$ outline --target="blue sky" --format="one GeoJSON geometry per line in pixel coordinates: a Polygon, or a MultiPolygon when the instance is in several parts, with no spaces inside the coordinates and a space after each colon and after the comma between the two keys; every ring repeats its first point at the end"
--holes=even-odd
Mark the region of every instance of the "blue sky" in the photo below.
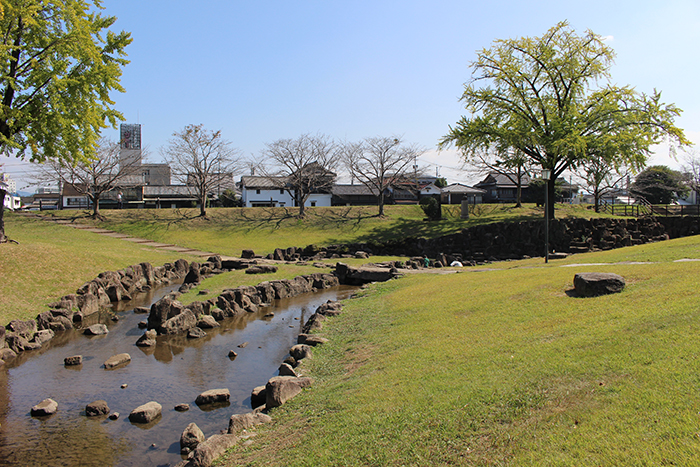
{"type": "MultiPolygon", "coordinates": [[[[152,163],[160,160],[158,149],[187,124],[199,124],[221,133],[247,156],[259,154],[265,144],[281,138],[294,138],[304,133],[322,133],[340,140],[358,140],[369,136],[402,135],[407,142],[420,144],[428,150],[419,162],[434,174],[436,169],[450,181],[476,182],[472,175],[453,170],[460,164],[455,152],[436,152],[436,143],[463,114],[459,99],[477,51],[490,46],[495,39],[540,35],[563,19],[579,32],[591,30],[609,39],[618,56],[612,70],[612,83],[634,85],[639,92],[663,91],[664,102],[673,102],[685,111],[677,123],[693,141],[700,143],[700,94],[697,90],[700,62],[700,2],[693,0],[521,1],[348,1],[276,1],[258,2],[231,0],[178,1],[146,0],[104,0],[105,12],[118,18],[115,28],[132,32],[133,42],[127,49],[131,62],[124,70],[122,81],[127,93],[112,96],[128,123],[141,123],[143,143],[150,149],[152,163]]],[[[24,185],[26,166],[3,158],[5,169],[24,185]]],[[[650,163],[681,165],[668,157],[668,149],[661,146],[650,163]]],[[[104,135],[118,140],[118,131],[109,129],[104,135]]]]}

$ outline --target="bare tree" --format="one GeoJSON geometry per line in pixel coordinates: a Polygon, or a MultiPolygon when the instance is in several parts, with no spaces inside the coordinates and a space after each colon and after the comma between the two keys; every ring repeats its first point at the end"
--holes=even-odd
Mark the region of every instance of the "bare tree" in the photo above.
{"type": "Polygon", "coordinates": [[[136,173],[140,166],[140,160],[125,161],[120,159],[119,154],[120,149],[119,144],[102,137],[98,143],[98,147],[92,159],[84,162],[79,162],[73,165],[65,161],[48,161],[41,166],[39,181],[44,182],[59,181],[60,185],[70,185],[77,193],[87,197],[92,205],[94,219],[100,217],[100,199],[108,193],[113,191],[122,185],[128,177],[136,173]]]}
{"type": "Polygon", "coordinates": [[[343,148],[343,161],[351,176],[359,181],[378,197],[379,217],[384,216],[385,192],[393,183],[405,179],[406,173],[411,166],[424,151],[416,145],[404,145],[400,137],[369,137],[358,143],[346,143],[343,148]]]}
{"type": "Polygon", "coordinates": [[[299,209],[298,217],[302,218],[305,214],[305,205],[307,200],[312,193],[330,193],[336,177],[334,171],[338,165],[339,155],[338,145],[331,139],[324,135],[313,135],[304,134],[296,139],[281,139],[267,145],[262,154],[268,164],[273,165],[271,170],[262,170],[271,176],[276,175],[280,182],[280,188],[284,188],[294,199],[299,209]]]}
{"type": "Polygon", "coordinates": [[[577,174],[587,185],[594,197],[594,208],[595,212],[599,212],[601,199],[606,195],[614,191],[618,185],[626,179],[631,173],[623,166],[616,168],[604,159],[593,157],[577,169],[577,174]]]}
{"type": "Polygon", "coordinates": [[[241,161],[238,150],[232,147],[231,143],[223,138],[220,131],[213,132],[206,129],[201,125],[187,125],[183,130],[174,133],[166,146],[161,149],[161,153],[171,167],[174,177],[182,183],[192,187],[200,205],[200,216],[205,217],[209,194],[226,181],[232,178],[232,174],[238,171],[241,161]]]}
{"type": "Polygon", "coordinates": [[[693,151],[685,155],[683,164],[681,167],[681,171],[689,188],[695,192],[696,202],[697,204],[697,197],[700,197],[700,155],[697,151],[693,151]]]}

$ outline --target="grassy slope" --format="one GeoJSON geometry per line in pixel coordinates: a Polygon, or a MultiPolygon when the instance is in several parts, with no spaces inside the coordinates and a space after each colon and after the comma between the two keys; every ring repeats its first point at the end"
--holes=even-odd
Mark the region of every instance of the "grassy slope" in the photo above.
{"type": "Polygon", "coordinates": [[[603,265],[560,267],[567,263],[514,262],[501,269],[439,276],[415,275],[375,286],[366,296],[348,302],[344,315],[329,321],[323,333],[332,343],[316,350],[304,370],[317,379],[313,388],[273,413],[274,424],[260,429],[252,445],[229,453],[223,465],[534,465],[694,465],[700,457],[699,427],[700,379],[698,372],[700,309],[697,304],[697,262],[672,262],[682,258],[700,258],[700,236],[661,243],[573,257],[568,263],[608,263],[603,265]],[[574,273],[585,271],[615,272],[624,276],[629,284],[622,294],[587,299],[568,297],[574,273]],[[618,264],[629,259],[655,262],[650,264],[618,264]]]}
{"type": "Polygon", "coordinates": [[[197,259],[180,253],[159,251],[127,242],[43,221],[6,213],[6,233],[20,244],[0,244],[0,324],[4,325],[13,319],[29,319],[46,310],[46,304],[54,301],[66,294],[74,293],[79,286],[107,270],[115,270],[146,261],[158,266],[182,257],[191,261],[197,259]]]}
{"type": "MultiPolygon", "coordinates": [[[[456,231],[469,226],[505,220],[542,219],[543,209],[529,205],[521,209],[514,209],[507,205],[476,205],[476,211],[469,220],[460,220],[458,206],[446,207],[443,211],[445,220],[438,222],[423,222],[424,215],[419,206],[409,206],[386,206],[386,218],[377,218],[375,207],[314,208],[307,210],[307,216],[303,221],[294,216],[296,211],[283,208],[265,208],[247,209],[233,208],[209,209],[207,219],[197,218],[198,210],[108,210],[103,212],[105,219],[99,226],[136,236],[217,253],[224,255],[239,256],[242,249],[252,249],[259,254],[271,253],[275,248],[302,247],[312,244],[323,245],[418,236],[433,237],[456,231]]],[[[571,216],[591,217],[596,215],[592,210],[561,204],[557,212],[558,217],[571,216]]],[[[47,216],[75,216],[75,211],[45,212],[47,216]]],[[[81,222],[90,222],[87,218],[81,222]]]]}

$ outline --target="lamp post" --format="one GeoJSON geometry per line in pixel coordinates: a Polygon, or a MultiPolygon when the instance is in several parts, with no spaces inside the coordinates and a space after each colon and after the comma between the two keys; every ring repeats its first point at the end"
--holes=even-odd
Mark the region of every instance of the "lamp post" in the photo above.
{"type": "Polygon", "coordinates": [[[545,185],[545,204],[544,202],[545,210],[545,263],[548,263],[549,252],[549,212],[548,187],[549,181],[551,177],[551,170],[547,169],[543,169],[541,175],[542,179],[546,182],[545,185]]]}

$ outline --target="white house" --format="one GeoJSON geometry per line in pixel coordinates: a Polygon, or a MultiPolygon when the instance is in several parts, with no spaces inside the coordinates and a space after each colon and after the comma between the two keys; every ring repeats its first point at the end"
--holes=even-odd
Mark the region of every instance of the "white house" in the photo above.
{"type": "MultiPolygon", "coordinates": [[[[243,207],[296,207],[295,199],[285,187],[287,179],[283,177],[243,176],[241,179],[241,195],[243,207]]],[[[331,206],[332,193],[311,193],[304,204],[306,207],[323,206],[331,206]]]]}

